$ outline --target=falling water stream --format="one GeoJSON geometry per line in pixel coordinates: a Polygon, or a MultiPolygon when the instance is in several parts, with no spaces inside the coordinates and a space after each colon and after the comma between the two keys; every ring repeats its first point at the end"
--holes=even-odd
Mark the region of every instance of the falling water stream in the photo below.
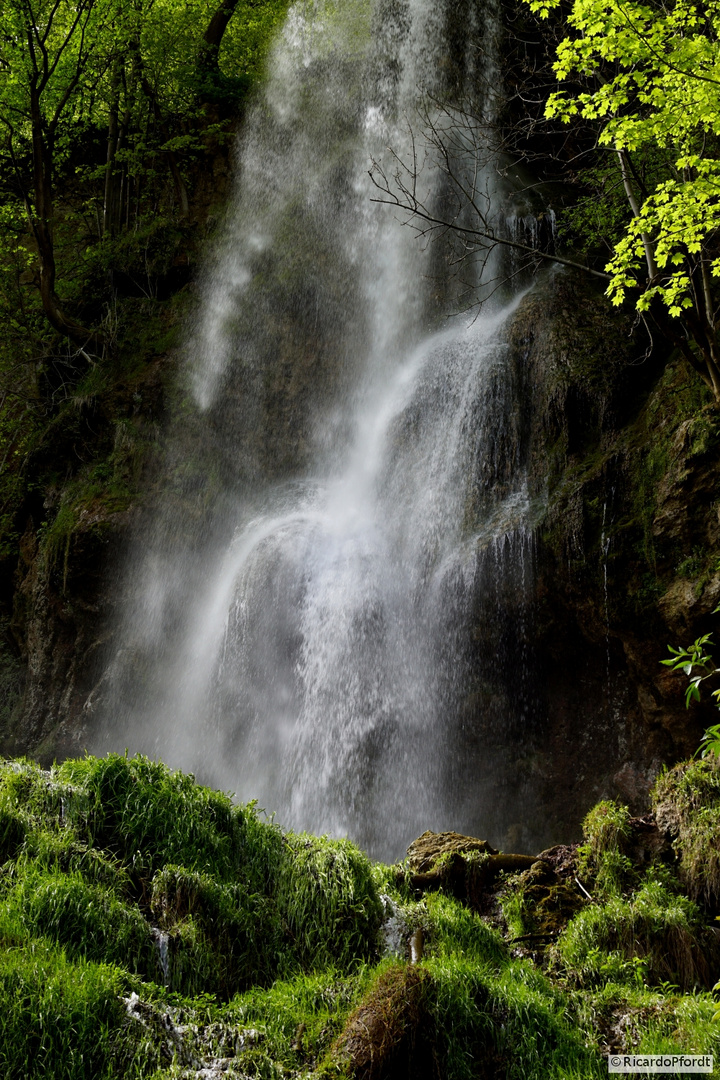
{"type": "MultiPolygon", "coordinates": [[[[463,98],[491,130],[496,105],[498,24],[493,5],[412,0],[352,0],[340,5],[310,1],[293,5],[270,61],[266,84],[248,117],[238,146],[236,194],[201,286],[201,304],[186,347],[187,398],[177,402],[158,503],[131,555],[127,589],[131,594],[105,696],[101,746],[146,751],[263,805],[285,826],[350,836],[379,857],[395,858],[423,828],[456,827],[497,836],[519,817],[502,751],[533,710],[528,596],[532,573],[532,538],[517,383],[505,330],[521,293],[498,292],[478,313],[453,315],[452,245],[424,243],[393,208],[381,203],[368,171],[373,160],[396,163],[420,152],[419,191],[427,205],[442,205],[447,179],[421,140],[422,125],[439,100],[463,98]]],[[[463,290],[471,273],[478,296],[498,269],[497,261],[478,259],[475,272],[465,259],[463,290]]],[[[481,181],[501,216],[504,202],[491,154],[481,181]]],[[[454,166],[478,170],[470,152],[454,166]]]]}

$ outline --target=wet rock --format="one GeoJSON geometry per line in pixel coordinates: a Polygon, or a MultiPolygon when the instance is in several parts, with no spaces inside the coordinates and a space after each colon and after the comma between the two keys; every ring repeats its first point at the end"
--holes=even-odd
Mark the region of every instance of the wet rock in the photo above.
{"type": "Polygon", "coordinates": [[[262,1040],[262,1034],[254,1029],[244,1029],[217,1022],[203,1025],[185,1023],[182,1009],[172,1007],[166,1008],[142,999],[133,991],[129,997],[123,999],[128,1017],[146,1028],[153,1041],[160,1046],[163,1058],[181,1069],[178,1075],[184,1080],[213,1080],[217,1077],[241,1077],[247,1074],[240,1072],[242,1053],[262,1040]]]}

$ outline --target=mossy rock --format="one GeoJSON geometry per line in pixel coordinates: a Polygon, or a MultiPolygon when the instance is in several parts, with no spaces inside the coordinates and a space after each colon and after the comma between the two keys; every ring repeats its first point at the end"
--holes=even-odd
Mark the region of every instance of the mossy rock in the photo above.
{"type": "Polygon", "coordinates": [[[464,855],[473,852],[495,855],[499,852],[486,841],[454,832],[436,833],[427,830],[407,848],[407,868],[414,873],[426,873],[432,870],[442,857],[447,858],[454,854],[464,855]]]}
{"type": "Polygon", "coordinates": [[[503,907],[507,912],[509,928],[523,930],[516,938],[524,937],[550,940],[558,935],[578,911],[586,905],[587,901],[576,884],[562,881],[549,862],[539,859],[533,865],[510,880],[504,890],[505,896],[503,907]],[[515,925],[511,925],[511,911],[516,915],[515,925]]]}

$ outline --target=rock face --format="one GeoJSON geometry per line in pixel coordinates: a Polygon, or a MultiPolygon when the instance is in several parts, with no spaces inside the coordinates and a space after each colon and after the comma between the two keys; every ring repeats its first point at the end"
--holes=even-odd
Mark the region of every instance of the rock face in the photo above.
{"type": "Polygon", "coordinates": [[[688,713],[684,706],[684,680],[661,665],[669,643],[686,643],[714,627],[711,615],[720,593],[717,485],[720,474],[720,420],[691,371],[657,347],[651,362],[629,323],[575,276],[558,275],[526,298],[511,331],[517,359],[531,388],[527,429],[531,495],[546,503],[537,532],[534,589],[534,645],[538,698],[534,730],[527,733],[534,760],[533,769],[550,842],[575,832],[581,815],[596,798],[616,796],[639,812],[661,764],[691,755],[715,712],[706,704],[688,713]]]}
{"type": "Polygon", "coordinates": [[[151,499],[154,480],[153,465],[161,437],[159,423],[164,411],[164,372],[173,365],[169,355],[144,365],[133,378],[118,384],[76,409],[71,402],[59,413],[25,467],[36,477],[22,511],[19,553],[8,579],[13,583],[0,605],[0,626],[5,615],[8,633],[0,648],[0,672],[5,658],[13,657],[13,683],[6,687],[6,708],[0,711],[0,743],[5,754],[31,754],[43,763],[84,751],[88,711],[104,673],[119,595],[117,586],[127,536],[141,516],[141,493],[151,499]]]}

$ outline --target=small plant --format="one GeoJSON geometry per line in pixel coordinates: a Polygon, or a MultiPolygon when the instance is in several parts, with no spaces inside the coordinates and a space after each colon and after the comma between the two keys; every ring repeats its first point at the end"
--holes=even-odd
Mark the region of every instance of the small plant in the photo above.
{"type": "Polygon", "coordinates": [[[673,847],[678,857],[677,871],[680,881],[692,899],[716,909],[720,900],[720,771],[716,766],[717,759],[714,757],[682,763],[660,774],[651,793],[651,806],[658,825],[673,841],[673,847]]]}
{"type": "MultiPolygon", "coordinates": [[[[660,662],[674,671],[681,671],[687,676],[689,681],[685,696],[686,707],[689,707],[692,701],[700,701],[700,688],[702,683],[720,673],[720,668],[716,667],[708,648],[713,645],[712,634],[708,633],[698,638],[687,648],[668,647],[671,656],[660,662]]],[[[709,727],[705,731],[695,755],[703,758],[714,757],[720,760],[720,723],[709,727]]],[[[715,706],[720,709],[720,688],[711,692],[715,706]]],[[[720,606],[714,612],[720,611],[720,606]]]]}

